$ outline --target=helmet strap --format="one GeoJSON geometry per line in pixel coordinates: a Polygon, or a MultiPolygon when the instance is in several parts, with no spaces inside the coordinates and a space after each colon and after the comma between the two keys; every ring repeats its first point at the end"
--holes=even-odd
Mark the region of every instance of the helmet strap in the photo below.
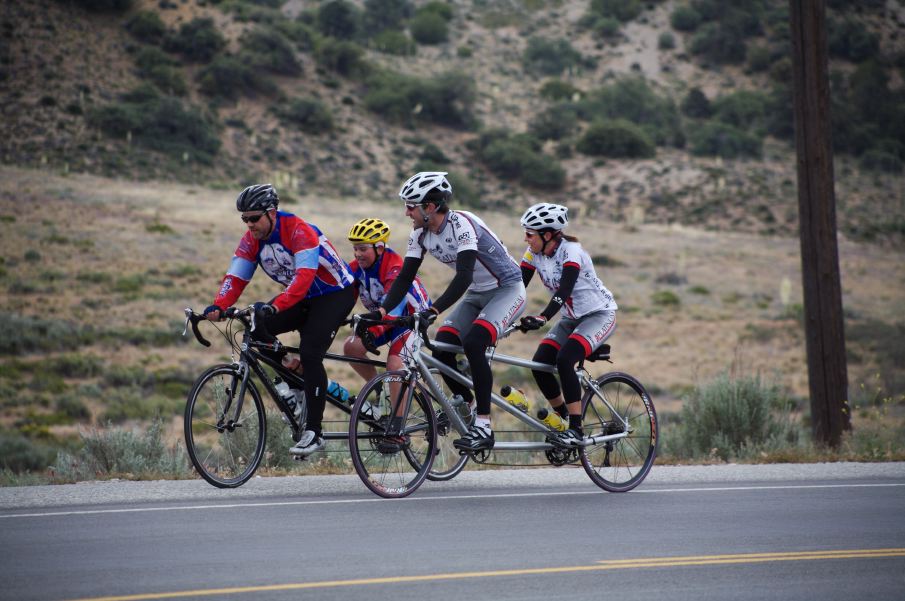
{"type": "MultiPolygon", "coordinates": [[[[545,239],[544,236],[545,232],[539,234],[543,243],[541,250],[541,254],[549,256],[547,253],[547,245],[551,244],[555,245],[550,249],[553,251],[558,247],[558,244],[561,238],[561,232],[548,230],[551,235],[549,240],[545,239]]],[[[550,253],[552,256],[552,252],[550,253]]]]}

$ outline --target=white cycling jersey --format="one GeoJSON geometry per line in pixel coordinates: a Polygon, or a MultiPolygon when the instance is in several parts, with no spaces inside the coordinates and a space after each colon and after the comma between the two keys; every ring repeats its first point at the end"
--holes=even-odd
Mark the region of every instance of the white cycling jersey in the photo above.
{"type": "Polygon", "coordinates": [[[481,292],[497,288],[508,283],[521,280],[521,273],[518,265],[505,246],[480,218],[467,211],[451,210],[446,214],[438,234],[431,232],[425,227],[414,229],[409,237],[406,257],[423,258],[425,250],[442,263],[455,269],[458,253],[467,250],[476,250],[478,254],[472,283],[468,290],[481,292]]]}
{"type": "Polygon", "coordinates": [[[571,264],[579,267],[579,276],[569,299],[564,299],[563,310],[568,317],[579,318],[590,313],[606,310],[616,310],[618,307],[611,292],[605,287],[597,276],[591,258],[578,242],[573,242],[563,239],[551,258],[541,254],[534,255],[528,248],[523,257],[521,265],[537,272],[546,288],[553,292],[559,288],[564,266],[571,264]]]}

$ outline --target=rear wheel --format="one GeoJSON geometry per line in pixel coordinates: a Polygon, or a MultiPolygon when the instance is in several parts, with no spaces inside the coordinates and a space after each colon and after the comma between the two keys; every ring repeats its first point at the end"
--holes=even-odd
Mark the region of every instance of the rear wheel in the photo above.
{"type": "Polygon", "coordinates": [[[391,371],[380,375],[366,384],[356,398],[349,424],[349,446],[354,468],[366,486],[377,495],[387,498],[400,498],[411,494],[422,484],[431,468],[436,452],[436,415],[429,399],[409,382],[405,371],[391,371]],[[391,384],[399,388],[398,398],[392,398],[391,384]],[[409,403],[408,410],[397,410],[401,403],[409,403]]]}
{"type": "Polygon", "coordinates": [[[624,492],[632,489],[642,482],[652,467],[656,454],[658,435],[657,419],[653,403],[641,384],[629,374],[614,372],[603,376],[596,381],[600,393],[589,389],[583,401],[583,427],[585,436],[600,436],[627,433],[624,437],[602,442],[581,448],[579,453],[584,469],[595,484],[610,492],[624,492]]]}
{"type": "Polygon", "coordinates": [[[188,455],[197,472],[209,483],[220,488],[233,488],[242,485],[254,474],[263,456],[266,437],[266,418],[263,404],[259,392],[250,379],[247,384],[240,409],[238,395],[242,377],[233,365],[220,365],[211,368],[199,377],[188,396],[184,417],[184,433],[188,455]]]}

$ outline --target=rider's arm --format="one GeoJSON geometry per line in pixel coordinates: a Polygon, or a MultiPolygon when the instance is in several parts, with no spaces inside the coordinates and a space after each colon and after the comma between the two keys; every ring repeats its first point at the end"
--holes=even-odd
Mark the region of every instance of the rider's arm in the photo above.
{"type": "Polygon", "coordinates": [[[225,310],[233,306],[252,277],[257,266],[256,258],[257,242],[250,233],[246,233],[237,248],[229,268],[221,283],[219,290],[212,304],[225,310]]]}
{"type": "Polygon", "coordinates": [[[580,271],[578,264],[572,263],[566,263],[563,268],[559,287],[553,295],[547,307],[540,314],[548,320],[549,320],[559,312],[566,299],[570,297],[578,278],[580,271]]]}
{"type": "Polygon", "coordinates": [[[472,282],[475,265],[478,253],[477,250],[464,250],[457,253],[456,269],[456,273],[453,279],[440,297],[434,302],[432,307],[438,314],[441,313],[450,307],[463,295],[472,282]]]}
{"type": "Polygon", "coordinates": [[[389,291],[381,304],[381,308],[386,315],[394,309],[402,302],[412,283],[422,262],[422,258],[418,257],[406,256],[403,262],[401,270],[393,282],[389,291]]]}
{"type": "Polygon", "coordinates": [[[523,281],[523,285],[527,286],[530,282],[536,270],[532,267],[527,265],[523,262],[520,267],[523,281]]]}

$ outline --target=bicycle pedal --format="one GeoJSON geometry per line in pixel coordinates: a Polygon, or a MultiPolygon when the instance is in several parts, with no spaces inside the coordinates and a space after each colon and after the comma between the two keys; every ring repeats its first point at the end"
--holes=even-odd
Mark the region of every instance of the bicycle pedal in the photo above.
{"type": "Polygon", "coordinates": [[[293,460],[300,462],[306,461],[307,457],[306,456],[298,455],[292,455],[293,460]]]}

